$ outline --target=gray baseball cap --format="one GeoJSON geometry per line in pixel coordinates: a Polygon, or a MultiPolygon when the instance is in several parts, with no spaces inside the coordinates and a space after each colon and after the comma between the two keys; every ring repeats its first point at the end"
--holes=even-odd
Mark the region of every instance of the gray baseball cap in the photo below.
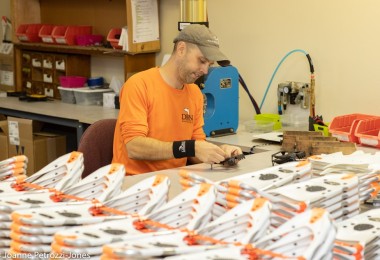
{"type": "Polygon", "coordinates": [[[218,64],[222,66],[226,66],[230,64],[229,59],[220,51],[219,46],[219,41],[216,35],[209,30],[205,25],[195,24],[190,24],[183,29],[173,41],[175,43],[179,41],[189,42],[197,45],[201,51],[204,56],[209,60],[218,62],[218,64]]]}

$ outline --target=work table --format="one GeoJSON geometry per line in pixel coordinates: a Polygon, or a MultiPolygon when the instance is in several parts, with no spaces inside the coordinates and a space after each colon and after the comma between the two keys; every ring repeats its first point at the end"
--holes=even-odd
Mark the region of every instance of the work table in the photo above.
{"type": "Polygon", "coordinates": [[[91,124],[101,119],[112,118],[117,118],[118,113],[118,109],[109,108],[105,108],[101,106],[89,106],[73,104],[64,103],[58,100],[49,101],[41,102],[31,102],[19,101],[17,97],[5,97],[0,99],[0,114],[4,110],[10,110],[17,111],[23,113],[34,114],[44,116],[48,116],[70,120],[75,120],[81,123],[91,124]]]}
{"type": "Polygon", "coordinates": [[[9,116],[19,117],[64,126],[76,128],[77,144],[79,144],[80,139],[87,126],[101,119],[113,118],[117,118],[119,110],[111,108],[105,108],[102,106],[89,106],[64,103],[58,100],[39,102],[33,102],[19,101],[17,97],[0,97],[0,113],[9,116]]]}

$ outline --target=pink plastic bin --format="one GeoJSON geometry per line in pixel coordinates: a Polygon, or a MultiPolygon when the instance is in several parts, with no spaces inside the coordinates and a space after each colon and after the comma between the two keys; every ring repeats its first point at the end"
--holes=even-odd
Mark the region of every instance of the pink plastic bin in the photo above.
{"type": "Polygon", "coordinates": [[[41,42],[41,38],[39,36],[39,32],[43,24],[22,24],[17,28],[16,35],[20,41],[27,42],[41,42]]]}
{"type": "Polygon", "coordinates": [[[88,35],[92,34],[92,26],[58,26],[53,29],[53,30],[52,34],[56,43],[61,44],[74,45],[78,44],[76,42],[76,36],[79,35],[88,35]]]}
{"type": "Polygon", "coordinates": [[[349,115],[345,115],[334,117],[329,126],[329,131],[332,135],[334,137],[341,141],[359,143],[359,141],[355,134],[356,129],[360,121],[368,119],[375,118],[376,116],[364,114],[347,114],[349,115]]]}
{"type": "Polygon", "coordinates": [[[364,120],[360,121],[356,129],[355,134],[355,135],[358,139],[360,144],[368,146],[373,146],[379,148],[380,148],[380,117],[377,117],[379,118],[364,120]]]}
{"type": "Polygon", "coordinates": [[[111,45],[114,49],[122,49],[122,46],[119,46],[118,43],[121,35],[122,29],[120,28],[114,28],[110,30],[107,36],[107,41],[109,41],[111,45]]]}
{"type": "Polygon", "coordinates": [[[60,84],[62,87],[67,88],[76,88],[83,87],[86,82],[87,82],[87,78],[86,77],[78,76],[60,76],[59,78],[60,84]]]}
{"type": "Polygon", "coordinates": [[[77,45],[82,46],[97,46],[102,45],[103,37],[102,35],[77,35],[76,37],[76,41],[77,45]]]}
{"type": "Polygon", "coordinates": [[[52,37],[52,32],[55,26],[53,25],[43,25],[39,31],[39,37],[41,38],[42,42],[47,43],[53,43],[55,42],[53,36],[52,37]]]}

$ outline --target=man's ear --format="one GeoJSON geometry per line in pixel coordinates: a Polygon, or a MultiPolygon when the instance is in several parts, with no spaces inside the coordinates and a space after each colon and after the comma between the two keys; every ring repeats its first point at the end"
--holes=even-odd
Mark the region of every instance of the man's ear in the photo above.
{"type": "Polygon", "coordinates": [[[186,43],[182,41],[181,41],[177,43],[177,54],[181,56],[185,54],[187,47],[186,43]]]}

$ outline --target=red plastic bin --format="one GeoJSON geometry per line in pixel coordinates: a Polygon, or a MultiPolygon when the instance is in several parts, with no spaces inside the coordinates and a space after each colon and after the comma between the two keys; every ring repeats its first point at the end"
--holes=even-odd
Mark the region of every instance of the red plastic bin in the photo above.
{"type": "Polygon", "coordinates": [[[42,42],[47,43],[54,43],[54,39],[52,35],[52,32],[55,26],[53,25],[43,25],[39,31],[39,37],[41,38],[42,42]]]}
{"type": "Polygon", "coordinates": [[[367,146],[373,146],[379,148],[380,148],[380,117],[377,117],[379,118],[364,120],[360,121],[356,129],[355,134],[355,135],[358,139],[360,144],[367,146]]]}
{"type": "Polygon", "coordinates": [[[66,44],[65,35],[67,30],[67,26],[55,26],[53,29],[52,33],[52,37],[53,37],[55,43],[57,43],[66,44]]]}
{"type": "Polygon", "coordinates": [[[92,26],[58,26],[53,29],[53,30],[52,34],[55,41],[55,42],[59,44],[76,45],[76,36],[79,35],[88,35],[92,34],[92,26]]]}
{"type": "Polygon", "coordinates": [[[39,32],[43,24],[21,24],[17,29],[16,34],[17,38],[21,41],[26,42],[41,42],[41,38],[39,36],[39,32]]]}
{"type": "Polygon", "coordinates": [[[335,137],[339,140],[341,141],[359,143],[359,141],[355,134],[356,129],[360,121],[369,119],[377,117],[373,115],[361,114],[347,114],[349,115],[345,115],[334,117],[329,126],[329,131],[333,137],[335,137]]]}
{"type": "Polygon", "coordinates": [[[114,49],[122,49],[122,46],[118,45],[119,41],[122,31],[122,29],[120,28],[114,28],[110,30],[107,36],[107,41],[109,41],[111,45],[114,49]]]}

